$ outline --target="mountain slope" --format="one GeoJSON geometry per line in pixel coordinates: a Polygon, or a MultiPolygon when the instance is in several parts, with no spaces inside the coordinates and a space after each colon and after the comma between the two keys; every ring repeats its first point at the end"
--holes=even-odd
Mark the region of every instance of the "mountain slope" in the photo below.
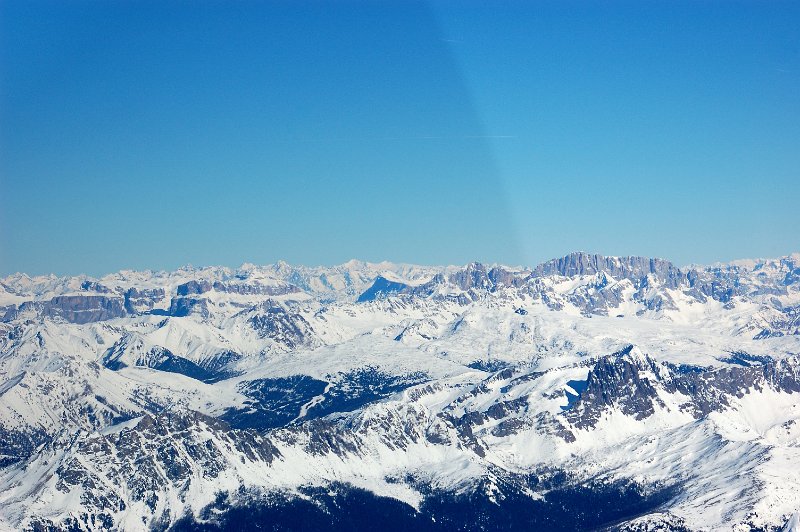
{"type": "Polygon", "coordinates": [[[301,511],[309,526],[362,530],[389,515],[385,527],[439,530],[520,528],[589,529],[610,525],[632,530],[779,529],[798,520],[800,420],[800,256],[681,269],[664,260],[574,253],[527,270],[479,263],[443,268],[353,262],[329,268],[294,267],[283,263],[261,267],[182,269],[175,272],[121,272],[99,278],[13,275],[0,280],[0,524],[10,529],[226,529],[253,520],[285,526],[301,511]]]}

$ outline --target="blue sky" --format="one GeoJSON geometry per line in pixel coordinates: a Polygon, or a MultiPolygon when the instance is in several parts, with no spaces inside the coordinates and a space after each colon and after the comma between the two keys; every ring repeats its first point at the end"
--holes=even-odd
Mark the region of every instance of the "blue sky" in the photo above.
{"type": "Polygon", "coordinates": [[[284,261],[331,265],[352,258],[438,264],[476,260],[528,265],[575,250],[661,256],[680,264],[782,254],[800,250],[800,5],[796,2],[356,2],[0,2],[0,273],[98,274],[119,269],[284,261]]]}

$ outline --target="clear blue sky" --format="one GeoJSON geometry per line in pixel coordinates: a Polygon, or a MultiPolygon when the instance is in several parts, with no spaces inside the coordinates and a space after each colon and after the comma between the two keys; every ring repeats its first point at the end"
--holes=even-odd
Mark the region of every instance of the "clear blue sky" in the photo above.
{"type": "Polygon", "coordinates": [[[284,260],[308,264],[336,264],[351,258],[428,263],[496,262],[530,264],[574,250],[662,256],[681,264],[755,256],[776,256],[800,249],[800,2],[514,2],[211,2],[0,1],[0,275],[16,271],[97,274],[117,270],[284,260]]]}

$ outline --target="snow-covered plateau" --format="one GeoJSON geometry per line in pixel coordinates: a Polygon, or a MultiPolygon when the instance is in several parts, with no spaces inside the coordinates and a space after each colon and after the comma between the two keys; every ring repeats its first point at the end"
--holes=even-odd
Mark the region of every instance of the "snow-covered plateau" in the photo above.
{"type": "Polygon", "coordinates": [[[262,266],[183,268],[173,272],[123,271],[99,278],[13,275],[0,280],[0,529],[17,530],[370,530],[800,530],[800,255],[680,268],[663,259],[603,256],[579,252],[526,269],[484,264],[438,267],[352,261],[336,267],[262,266]]]}

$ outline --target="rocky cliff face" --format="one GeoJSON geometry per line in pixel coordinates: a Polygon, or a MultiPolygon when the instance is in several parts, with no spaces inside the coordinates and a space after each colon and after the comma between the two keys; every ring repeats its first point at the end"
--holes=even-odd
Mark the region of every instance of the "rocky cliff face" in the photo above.
{"type": "Polygon", "coordinates": [[[269,441],[256,433],[234,430],[217,420],[195,412],[144,415],[120,432],[103,435],[80,435],[72,438],[55,440],[37,452],[45,461],[55,456],[58,463],[54,470],[55,475],[49,481],[55,494],[80,493],[80,505],[88,511],[57,522],[44,518],[33,519],[29,525],[33,530],[50,528],[87,529],[114,529],[121,525],[130,529],[148,526],[163,527],[176,520],[175,499],[187,503],[193,487],[199,484],[211,484],[231,468],[246,464],[253,468],[268,464],[281,455],[269,441]],[[120,516],[135,508],[146,517],[139,521],[120,521],[120,516]],[[68,456],[58,458],[64,450],[68,456]]]}
{"type": "Polygon", "coordinates": [[[618,280],[625,279],[638,282],[650,275],[659,280],[665,287],[674,289],[679,287],[684,281],[684,274],[670,262],[662,259],[641,257],[606,257],[601,255],[577,252],[558,259],[554,259],[538,266],[533,270],[533,275],[541,277],[556,275],[567,277],[594,275],[601,272],[606,273],[618,280]]]}
{"type": "Polygon", "coordinates": [[[578,397],[568,416],[577,427],[595,426],[603,413],[610,408],[616,408],[625,414],[641,420],[653,415],[658,408],[667,408],[663,396],[680,396],[679,410],[690,414],[698,420],[714,412],[720,412],[732,407],[732,401],[748,395],[769,390],[779,394],[795,394],[800,392],[800,359],[796,356],[777,361],[767,360],[751,365],[709,369],[699,368],[681,369],[659,363],[640,353],[631,357],[634,347],[630,346],[624,350],[599,360],[588,374],[585,388],[578,397]]]}
{"type": "Polygon", "coordinates": [[[27,314],[34,313],[52,319],[60,319],[72,323],[82,324],[121,317],[126,315],[124,299],[120,298],[103,296],[91,296],[75,295],[73,296],[58,296],[47,301],[27,302],[7,310],[4,320],[11,321],[27,314]]]}

